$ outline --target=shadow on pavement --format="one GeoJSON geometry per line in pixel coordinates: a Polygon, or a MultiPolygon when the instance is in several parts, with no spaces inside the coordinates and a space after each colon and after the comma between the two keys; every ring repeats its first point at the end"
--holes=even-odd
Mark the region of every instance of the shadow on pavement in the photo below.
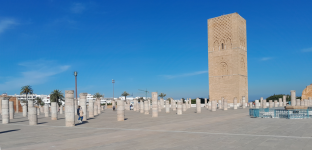
{"type": "Polygon", "coordinates": [[[19,131],[21,129],[17,129],[13,130],[9,130],[0,132],[0,134],[5,133],[16,131],[19,131]]]}
{"type": "Polygon", "coordinates": [[[88,121],[82,121],[84,122],[75,124],[76,126],[88,123],[88,121]]]}

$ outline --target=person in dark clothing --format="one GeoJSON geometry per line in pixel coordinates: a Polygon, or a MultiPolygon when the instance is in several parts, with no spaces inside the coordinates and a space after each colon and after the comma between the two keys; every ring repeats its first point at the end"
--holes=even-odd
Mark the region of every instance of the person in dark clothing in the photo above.
{"type": "Polygon", "coordinates": [[[81,118],[80,117],[80,112],[79,114],[80,110],[80,106],[78,106],[77,110],[78,120],[79,123],[81,118]]]}

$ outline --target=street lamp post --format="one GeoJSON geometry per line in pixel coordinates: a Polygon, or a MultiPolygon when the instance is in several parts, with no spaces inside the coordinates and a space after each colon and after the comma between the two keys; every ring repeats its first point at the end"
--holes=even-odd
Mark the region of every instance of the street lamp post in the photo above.
{"type": "Polygon", "coordinates": [[[114,85],[115,81],[116,80],[112,79],[113,87],[113,102],[114,100],[114,85]]]}

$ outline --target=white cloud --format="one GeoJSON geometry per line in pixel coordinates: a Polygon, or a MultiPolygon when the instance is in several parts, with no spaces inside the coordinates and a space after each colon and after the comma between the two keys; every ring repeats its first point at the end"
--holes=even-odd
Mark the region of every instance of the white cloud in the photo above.
{"type": "Polygon", "coordinates": [[[5,30],[9,28],[13,25],[16,25],[17,23],[15,20],[11,19],[4,19],[0,21],[0,34],[5,31],[5,30]]]}
{"type": "Polygon", "coordinates": [[[198,72],[187,73],[175,75],[160,75],[168,79],[171,79],[181,77],[187,77],[197,75],[208,73],[208,71],[196,71],[198,72]]]}
{"type": "Polygon", "coordinates": [[[81,13],[86,9],[85,5],[84,5],[81,3],[76,3],[72,4],[72,5],[70,9],[71,12],[74,13],[81,13]]]}
{"type": "Polygon", "coordinates": [[[311,48],[307,48],[302,50],[302,52],[312,52],[312,46],[311,48]]]}
{"type": "Polygon", "coordinates": [[[264,61],[265,61],[273,59],[272,57],[264,57],[259,60],[264,61]]]}
{"type": "Polygon", "coordinates": [[[42,84],[48,81],[50,77],[61,73],[69,69],[71,67],[68,65],[58,65],[52,61],[40,60],[35,60],[37,61],[32,61],[20,63],[19,66],[24,67],[22,68],[28,71],[17,73],[20,76],[12,78],[6,77],[6,81],[0,84],[0,90],[2,91],[16,89],[21,87],[25,85],[35,85],[42,84]]]}

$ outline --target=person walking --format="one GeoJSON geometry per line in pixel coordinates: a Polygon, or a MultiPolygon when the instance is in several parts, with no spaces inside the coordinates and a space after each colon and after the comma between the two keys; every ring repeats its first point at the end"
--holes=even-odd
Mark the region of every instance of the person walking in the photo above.
{"type": "Polygon", "coordinates": [[[80,122],[78,123],[82,123],[83,115],[84,112],[83,111],[82,107],[80,107],[79,112],[80,118],[79,116],[80,122]]]}
{"type": "Polygon", "coordinates": [[[80,122],[80,115],[79,114],[80,110],[80,106],[78,106],[77,111],[78,118],[78,122],[80,122]]]}

